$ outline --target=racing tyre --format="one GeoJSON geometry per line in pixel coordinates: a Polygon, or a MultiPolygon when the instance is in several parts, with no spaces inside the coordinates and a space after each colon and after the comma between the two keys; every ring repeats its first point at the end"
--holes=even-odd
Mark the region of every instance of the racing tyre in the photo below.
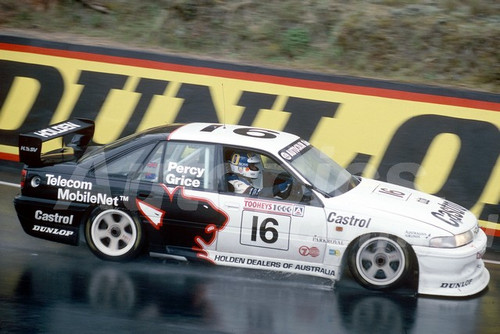
{"type": "Polygon", "coordinates": [[[135,220],[127,213],[121,210],[115,209],[109,209],[99,212],[86,223],[85,230],[85,236],[88,244],[92,252],[101,259],[115,261],[119,261],[131,259],[140,253],[144,238],[143,232],[140,223],[135,220]]]}
{"type": "Polygon", "coordinates": [[[412,267],[412,259],[410,246],[400,239],[396,237],[383,234],[371,234],[358,238],[355,242],[349,253],[348,260],[349,269],[356,280],[364,287],[375,290],[386,290],[395,288],[401,285],[408,277],[412,267]]]}

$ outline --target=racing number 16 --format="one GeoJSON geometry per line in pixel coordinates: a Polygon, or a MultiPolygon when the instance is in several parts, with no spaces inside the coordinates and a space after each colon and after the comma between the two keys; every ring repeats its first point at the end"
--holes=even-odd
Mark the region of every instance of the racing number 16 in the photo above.
{"type": "Polygon", "coordinates": [[[242,244],[253,246],[286,250],[288,250],[289,238],[290,222],[291,218],[287,216],[273,215],[257,212],[243,211],[243,216],[241,230],[240,240],[242,244]]]}
{"type": "Polygon", "coordinates": [[[254,215],[252,224],[251,239],[253,242],[257,241],[257,230],[259,230],[259,235],[261,240],[266,243],[270,244],[275,243],[278,239],[279,234],[276,228],[268,226],[269,223],[275,226],[279,225],[275,218],[266,218],[261,224],[259,229],[258,226],[258,217],[254,215]],[[272,235],[268,238],[268,231],[272,235]]]}

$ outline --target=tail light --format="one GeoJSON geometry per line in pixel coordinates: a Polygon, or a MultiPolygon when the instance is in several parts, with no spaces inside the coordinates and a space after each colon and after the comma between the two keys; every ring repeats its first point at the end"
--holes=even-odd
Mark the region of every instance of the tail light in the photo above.
{"type": "Polygon", "coordinates": [[[27,172],[26,169],[23,169],[21,173],[21,179],[20,183],[21,189],[23,189],[25,185],[26,177],[27,172]]]}

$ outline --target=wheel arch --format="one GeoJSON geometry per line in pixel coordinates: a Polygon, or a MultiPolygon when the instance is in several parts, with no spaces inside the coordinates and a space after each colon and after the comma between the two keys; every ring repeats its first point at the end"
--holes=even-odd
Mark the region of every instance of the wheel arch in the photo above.
{"type": "Polygon", "coordinates": [[[79,226],[79,244],[83,244],[86,245],[87,241],[85,235],[85,229],[87,224],[91,218],[91,217],[96,216],[96,210],[100,209],[98,205],[89,205],[86,209],[81,219],[79,226]]]}
{"type": "Polygon", "coordinates": [[[410,243],[406,241],[403,237],[391,233],[378,231],[371,231],[359,235],[350,242],[347,246],[345,250],[345,255],[342,260],[341,269],[344,275],[348,271],[350,271],[349,263],[349,259],[352,253],[356,246],[360,244],[360,242],[379,236],[384,237],[391,239],[395,241],[402,247],[407,248],[410,261],[410,265],[409,272],[406,279],[410,282],[406,282],[409,288],[416,292],[418,291],[419,277],[420,272],[419,267],[419,263],[418,258],[415,251],[410,243]]]}
{"type": "Polygon", "coordinates": [[[84,240],[93,254],[102,259],[113,261],[124,261],[132,259],[143,253],[147,247],[148,238],[147,234],[147,230],[144,225],[144,223],[140,216],[135,211],[127,209],[126,207],[122,207],[102,206],[96,205],[89,208],[86,217],[81,225],[83,229],[84,240]],[[123,213],[133,221],[136,225],[138,237],[137,247],[133,247],[133,249],[130,253],[115,257],[104,254],[98,250],[93,242],[90,242],[90,231],[93,220],[97,218],[102,213],[107,212],[108,211],[117,211],[123,213]]]}

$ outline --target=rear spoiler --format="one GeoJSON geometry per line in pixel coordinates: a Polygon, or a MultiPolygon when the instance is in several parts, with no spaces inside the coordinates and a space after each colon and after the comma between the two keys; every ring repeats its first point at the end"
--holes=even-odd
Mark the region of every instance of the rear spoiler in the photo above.
{"type": "Polygon", "coordinates": [[[82,156],[94,134],[95,126],[94,121],[86,119],[73,119],[55,124],[43,129],[19,135],[19,160],[30,166],[40,166],[48,163],[56,156],[58,161],[69,160],[66,158],[78,158],[82,156]],[[49,141],[57,138],[65,137],[70,134],[74,134],[67,146],[74,150],[69,155],[67,148],[63,147],[65,142],[63,138],[62,148],[58,150],[49,152],[45,154],[42,153],[42,144],[49,141]]]}

